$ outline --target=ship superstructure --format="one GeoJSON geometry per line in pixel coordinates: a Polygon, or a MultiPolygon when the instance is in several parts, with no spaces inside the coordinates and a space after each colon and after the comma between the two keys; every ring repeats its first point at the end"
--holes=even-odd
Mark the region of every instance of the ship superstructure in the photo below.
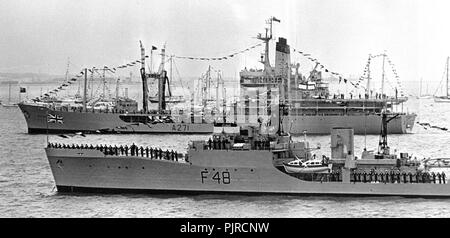
{"type": "MultiPolygon", "coordinates": [[[[264,65],[263,69],[245,69],[240,72],[240,101],[236,107],[242,109],[237,112],[238,117],[238,124],[256,124],[259,118],[269,121],[272,110],[272,101],[280,99],[289,105],[290,111],[288,121],[285,125],[285,129],[293,134],[301,134],[305,131],[310,134],[328,134],[333,127],[353,127],[356,134],[379,134],[381,120],[380,113],[384,108],[389,113],[401,114],[389,124],[389,132],[402,134],[412,130],[416,114],[398,113],[394,112],[394,106],[402,105],[408,98],[397,95],[391,97],[383,93],[374,95],[370,89],[370,75],[368,79],[366,93],[346,97],[344,94],[331,94],[329,90],[329,84],[324,81],[318,62],[308,76],[299,73],[300,64],[291,64],[290,49],[286,39],[280,37],[276,43],[275,52],[275,62],[273,67],[269,61],[269,43],[272,38],[272,23],[280,21],[272,16],[267,22],[269,26],[266,30],[265,37],[260,34],[256,37],[265,43],[265,49],[260,62],[264,65]]],[[[384,73],[382,82],[384,84],[384,73]]]]}

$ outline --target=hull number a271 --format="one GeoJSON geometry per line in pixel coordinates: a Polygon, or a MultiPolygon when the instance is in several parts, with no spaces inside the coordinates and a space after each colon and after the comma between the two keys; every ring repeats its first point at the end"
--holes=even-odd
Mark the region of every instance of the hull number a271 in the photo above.
{"type": "Polygon", "coordinates": [[[172,127],[172,131],[183,132],[184,132],[189,130],[189,125],[183,124],[185,125],[181,124],[177,124],[179,125],[173,125],[172,127]]]}

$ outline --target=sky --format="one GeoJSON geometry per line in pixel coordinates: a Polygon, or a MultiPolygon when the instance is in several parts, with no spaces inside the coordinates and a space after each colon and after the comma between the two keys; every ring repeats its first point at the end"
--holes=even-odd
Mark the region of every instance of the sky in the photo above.
{"type": "MultiPolygon", "coordinates": [[[[329,69],[346,76],[362,74],[369,54],[387,53],[394,64],[398,74],[403,81],[417,81],[422,77],[427,81],[440,81],[444,70],[446,57],[450,55],[450,1],[442,0],[243,0],[125,0],[41,0],[37,1],[21,0],[0,0],[0,72],[32,72],[64,75],[70,58],[70,72],[75,74],[85,67],[116,66],[140,58],[139,41],[148,49],[153,45],[160,49],[165,43],[168,54],[180,56],[207,57],[222,57],[259,43],[255,36],[266,28],[265,21],[273,15],[282,21],[274,24],[274,37],[285,37],[292,48],[309,53],[329,69]]],[[[256,49],[227,61],[215,62],[203,62],[178,59],[174,61],[180,77],[195,77],[205,72],[209,64],[222,71],[225,77],[235,77],[240,69],[263,66],[257,62],[263,48],[256,49]]],[[[311,65],[301,63],[304,69],[310,70],[311,65]]],[[[305,61],[297,55],[292,60],[305,61]]],[[[158,56],[155,52],[154,60],[156,68],[158,56]]],[[[137,68],[133,73],[138,74],[137,68]]]]}

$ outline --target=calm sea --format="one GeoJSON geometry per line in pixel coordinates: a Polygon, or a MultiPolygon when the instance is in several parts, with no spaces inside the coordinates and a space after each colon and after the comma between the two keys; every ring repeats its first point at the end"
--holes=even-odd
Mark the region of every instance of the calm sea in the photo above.
{"type": "MultiPolygon", "coordinates": [[[[435,199],[388,197],[340,197],[318,196],[272,196],[188,195],[147,195],[125,194],[116,195],[106,194],[60,194],[56,191],[52,175],[43,149],[46,143],[46,135],[28,135],[24,118],[18,108],[8,109],[0,107],[0,217],[450,217],[450,199],[435,199]]],[[[391,135],[388,140],[392,149],[396,149],[400,152],[407,152],[418,157],[450,157],[450,132],[433,129],[425,129],[416,124],[412,134],[402,135],[391,135]]],[[[165,149],[172,149],[185,152],[188,140],[206,138],[208,136],[182,135],[91,135],[66,139],[51,134],[48,139],[52,142],[97,144],[101,143],[126,144],[132,141],[138,144],[156,146],[165,149]]],[[[431,99],[418,100],[410,99],[407,104],[407,110],[417,112],[419,122],[427,122],[433,125],[450,128],[450,104],[437,104],[431,99]]],[[[366,142],[368,149],[376,149],[379,136],[356,136],[355,145],[357,153],[361,152],[366,142]]],[[[330,136],[307,136],[311,144],[320,143],[324,154],[329,155],[330,136]]],[[[303,140],[302,136],[294,140],[303,140]]],[[[1,94],[5,96],[4,87],[1,94]]]]}

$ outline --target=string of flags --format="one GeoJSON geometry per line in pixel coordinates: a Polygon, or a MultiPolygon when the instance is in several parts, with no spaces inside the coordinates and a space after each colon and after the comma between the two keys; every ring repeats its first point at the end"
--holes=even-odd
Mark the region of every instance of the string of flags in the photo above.
{"type": "Polygon", "coordinates": [[[355,88],[364,88],[362,89],[366,90],[366,86],[365,88],[362,84],[365,80],[369,78],[369,71],[372,58],[374,58],[373,56],[369,55],[367,62],[365,66],[363,74],[361,76],[355,84],[354,82],[355,88]]]}
{"type": "MultiPolygon", "coordinates": [[[[398,75],[394,65],[388,55],[384,54],[379,54],[375,55],[369,55],[368,61],[367,62],[362,76],[361,76],[356,84],[357,86],[365,80],[368,79],[369,75],[369,69],[371,62],[371,60],[377,58],[382,57],[384,56],[387,61],[396,80],[397,88],[398,89],[401,96],[403,96],[405,95],[404,90],[402,86],[400,78],[398,75]]],[[[387,82],[391,87],[394,90],[396,90],[396,88],[394,88],[387,80],[387,82]]]]}
{"type": "Polygon", "coordinates": [[[293,52],[299,53],[301,55],[312,62],[317,64],[320,69],[327,73],[329,73],[334,76],[338,78],[339,78],[339,83],[343,82],[346,83],[350,83],[353,87],[358,88],[362,88],[365,90],[367,89],[362,84],[363,81],[369,77],[368,72],[369,74],[369,70],[370,64],[372,59],[384,56],[386,57],[387,61],[390,66],[396,80],[398,87],[400,95],[403,96],[405,95],[403,87],[401,83],[400,77],[398,75],[393,63],[387,55],[383,54],[374,55],[370,55],[366,64],[363,74],[355,84],[337,72],[332,71],[330,70],[318,61],[318,59],[312,57],[311,54],[301,51],[294,49],[293,48],[293,52]]]}
{"type": "Polygon", "coordinates": [[[352,84],[352,86],[356,87],[356,85],[352,82],[340,74],[341,73],[335,72],[330,70],[318,61],[318,59],[312,57],[311,54],[300,51],[293,48],[293,52],[299,53],[301,55],[305,57],[312,62],[317,64],[319,68],[327,73],[329,73],[339,79],[339,83],[341,83],[342,80],[345,83],[349,82],[348,83],[352,84]]]}
{"type": "Polygon", "coordinates": [[[60,91],[65,90],[65,88],[76,82],[76,81],[84,75],[84,71],[82,71],[75,75],[75,77],[71,78],[56,88],[40,96],[35,98],[35,100],[38,100],[45,96],[47,97],[60,91]]]}
{"type": "MultiPolygon", "coordinates": [[[[138,66],[141,61],[142,60],[136,60],[128,63],[113,67],[104,66],[103,68],[91,67],[93,68],[87,70],[92,74],[101,70],[103,70],[106,72],[110,72],[114,74],[118,69],[122,69],[130,67],[138,66]]],[[[35,98],[35,100],[38,100],[44,96],[48,97],[50,95],[66,89],[66,87],[67,87],[74,83],[80,78],[84,76],[84,70],[83,70],[73,77],[56,88],[44,94],[39,97],[35,98]]],[[[145,58],[149,58],[148,54],[147,56],[146,54],[145,58]]],[[[156,47],[151,48],[154,50],[156,47]]]]}
{"type": "Polygon", "coordinates": [[[196,60],[205,61],[217,61],[226,60],[235,56],[239,54],[241,54],[247,51],[249,51],[257,47],[262,45],[262,43],[260,43],[255,45],[254,45],[243,50],[230,54],[226,56],[220,57],[196,57],[178,56],[174,56],[175,58],[182,59],[196,60]]]}
{"type": "Polygon", "coordinates": [[[400,77],[398,75],[393,63],[392,62],[388,56],[386,56],[387,61],[390,66],[396,80],[397,85],[401,96],[404,96],[405,94],[404,89],[401,83],[400,77]]]}
{"type": "MultiPolygon", "coordinates": [[[[182,59],[199,60],[203,60],[208,61],[210,60],[215,61],[226,60],[235,56],[251,50],[257,47],[262,45],[262,43],[254,45],[243,50],[221,57],[205,58],[207,57],[191,57],[175,56],[172,57],[182,59]]],[[[101,70],[108,71],[115,74],[117,70],[137,66],[142,62],[138,59],[118,66],[112,67],[104,66],[103,68],[99,68],[93,67],[87,70],[92,74],[101,70]]],[[[84,76],[84,71],[82,71],[74,77],[65,82],[56,88],[36,98],[37,101],[44,96],[50,96],[50,95],[65,89],[69,86],[74,83],[80,78],[84,76]]],[[[152,45],[152,50],[156,50],[158,48],[152,45]]],[[[144,58],[150,58],[147,54],[144,58]]]]}

